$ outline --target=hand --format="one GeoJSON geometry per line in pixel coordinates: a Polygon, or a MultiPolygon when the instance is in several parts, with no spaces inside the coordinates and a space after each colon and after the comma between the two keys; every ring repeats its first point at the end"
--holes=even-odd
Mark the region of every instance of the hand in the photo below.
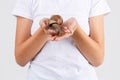
{"type": "Polygon", "coordinates": [[[62,24],[63,29],[65,33],[61,36],[56,36],[55,40],[61,40],[68,37],[72,36],[74,32],[77,28],[77,23],[76,19],[72,17],[72,18],[69,19],[62,24]]]}
{"type": "Polygon", "coordinates": [[[54,40],[56,36],[55,35],[51,35],[55,33],[55,31],[54,30],[50,30],[48,29],[48,25],[49,19],[47,18],[43,18],[40,22],[39,24],[44,31],[47,36],[48,34],[48,41],[53,40],[54,40]]]}

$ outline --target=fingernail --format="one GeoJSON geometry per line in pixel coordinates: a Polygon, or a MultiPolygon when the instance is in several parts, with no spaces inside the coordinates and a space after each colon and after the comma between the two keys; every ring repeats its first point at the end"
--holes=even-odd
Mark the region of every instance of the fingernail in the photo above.
{"type": "Polygon", "coordinates": [[[67,27],[64,27],[64,29],[67,29],[67,27]]]}
{"type": "Polygon", "coordinates": [[[70,32],[70,30],[67,30],[67,32],[70,32]]]}

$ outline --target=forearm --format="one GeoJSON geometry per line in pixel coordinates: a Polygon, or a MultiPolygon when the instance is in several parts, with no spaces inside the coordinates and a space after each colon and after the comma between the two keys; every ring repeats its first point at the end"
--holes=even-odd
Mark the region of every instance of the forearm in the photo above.
{"type": "Polygon", "coordinates": [[[86,34],[79,26],[80,25],[76,25],[78,26],[76,30],[72,36],[73,39],[76,44],[76,45],[85,58],[89,61],[88,62],[94,66],[98,66],[102,63],[104,55],[103,56],[104,50],[104,46],[99,45],[99,43],[98,43],[90,37],[87,35],[86,34]]]}
{"type": "Polygon", "coordinates": [[[46,42],[47,41],[47,37],[48,37],[44,32],[43,30],[39,28],[33,36],[32,36],[22,43],[16,46],[15,53],[17,63],[22,66],[26,65],[29,61],[33,59],[42,48],[46,42]]]}

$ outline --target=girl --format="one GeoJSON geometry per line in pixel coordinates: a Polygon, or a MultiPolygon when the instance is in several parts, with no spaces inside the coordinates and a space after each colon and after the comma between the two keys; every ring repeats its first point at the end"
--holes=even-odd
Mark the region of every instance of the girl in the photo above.
{"type": "Polygon", "coordinates": [[[94,68],[95,67],[97,67],[103,63],[104,53],[104,15],[110,12],[110,10],[105,0],[50,0],[18,0],[16,5],[12,13],[17,17],[16,39],[15,44],[15,55],[16,61],[19,65],[24,66],[29,62],[30,62],[29,72],[28,73],[27,80],[97,80],[96,74],[94,68]],[[46,23],[49,17],[55,14],[60,15],[62,16],[64,21],[62,25],[63,28],[65,32],[65,34],[61,36],[54,35],[50,35],[53,33],[51,32],[50,31],[48,35],[45,31],[46,26],[47,27],[46,23]]]}

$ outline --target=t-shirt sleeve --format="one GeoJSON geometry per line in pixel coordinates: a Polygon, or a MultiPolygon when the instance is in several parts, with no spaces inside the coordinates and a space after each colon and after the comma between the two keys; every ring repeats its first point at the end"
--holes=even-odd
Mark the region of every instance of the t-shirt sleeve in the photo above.
{"type": "Polygon", "coordinates": [[[17,0],[16,4],[12,12],[12,15],[17,16],[19,16],[32,20],[32,0],[17,0]]]}
{"type": "Polygon", "coordinates": [[[104,14],[105,15],[111,12],[111,10],[108,5],[106,1],[107,0],[92,0],[91,5],[90,14],[89,12],[89,17],[92,17],[104,14]]]}

